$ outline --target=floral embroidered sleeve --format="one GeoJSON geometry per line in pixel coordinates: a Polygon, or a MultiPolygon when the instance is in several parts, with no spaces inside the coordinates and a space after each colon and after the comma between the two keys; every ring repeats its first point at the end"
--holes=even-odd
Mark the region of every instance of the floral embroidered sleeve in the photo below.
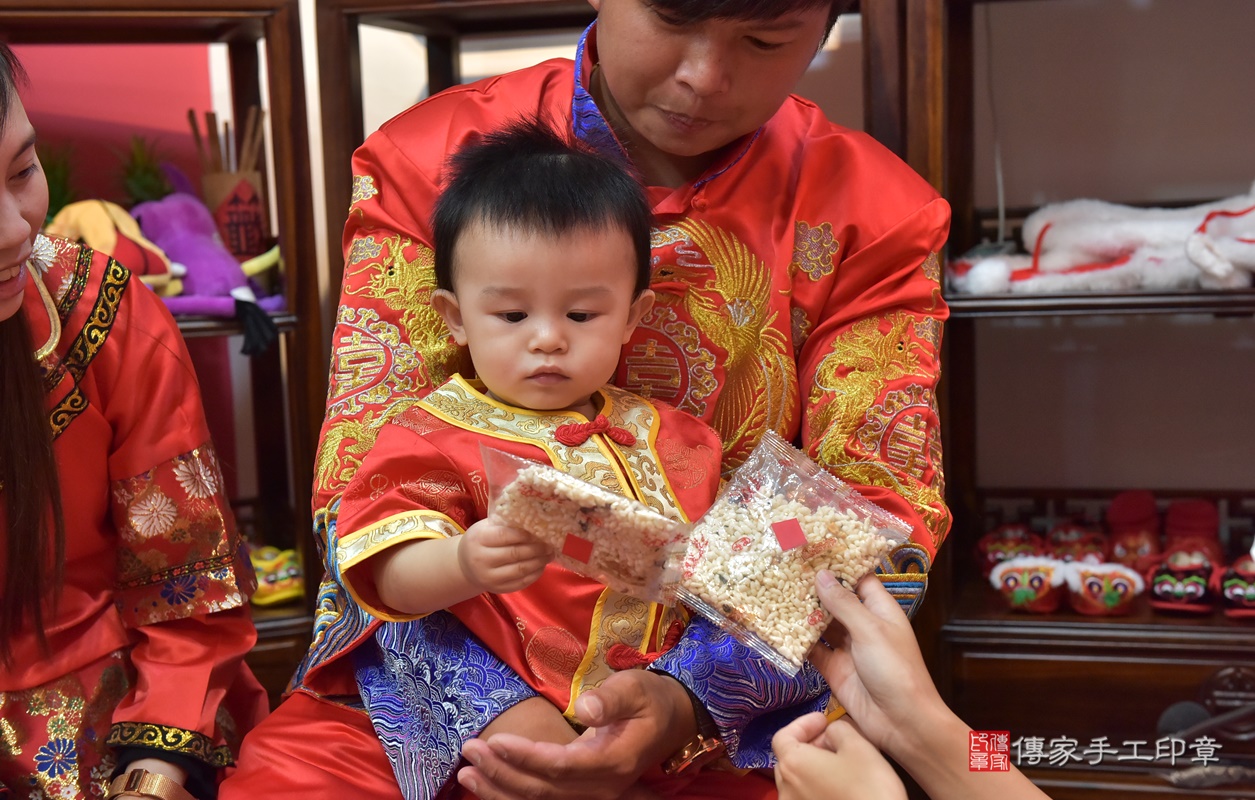
{"type": "Polygon", "coordinates": [[[219,744],[227,739],[230,716],[221,714],[224,697],[237,681],[252,681],[239,665],[257,638],[246,603],[256,583],[231,514],[216,456],[208,438],[198,386],[182,339],[163,304],[138,281],[128,281],[106,343],[86,374],[94,397],[99,397],[113,438],[108,463],[112,481],[112,512],[118,537],[115,603],[135,642],[130,656],[137,675],[133,689],[117,707],[108,741],[116,747],[154,749],[218,768],[230,761],[229,752],[219,744]]]}

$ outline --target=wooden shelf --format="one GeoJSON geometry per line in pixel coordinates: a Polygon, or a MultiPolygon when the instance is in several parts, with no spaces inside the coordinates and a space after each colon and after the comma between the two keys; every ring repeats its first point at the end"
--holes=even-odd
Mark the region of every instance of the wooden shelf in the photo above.
{"type": "MultiPolygon", "coordinates": [[[[1109,800],[1113,798],[1161,798],[1166,796],[1179,800],[1199,800],[1220,798],[1227,800],[1255,798],[1255,790],[1250,785],[1235,784],[1209,788],[1186,789],[1174,788],[1166,778],[1174,771],[1172,767],[1147,765],[1140,767],[1103,764],[1092,767],[1074,765],[1064,768],[1038,767],[1025,767],[1021,770],[1039,787],[1051,797],[1061,797],[1060,791],[1066,791],[1068,800],[1109,800]]],[[[1178,761],[1177,770],[1182,770],[1196,765],[1178,761]]]]}
{"type": "Polygon", "coordinates": [[[1049,295],[1005,295],[989,296],[957,295],[947,296],[946,301],[954,318],[971,318],[1017,316],[1120,314],[1165,314],[1194,313],[1243,316],[1255,314],[1255,289],[1207,292],[1100,294],[1049,295]]]}
{"type": "MultiPolygon", "coordinates": [[[[176,323],[185,338],[220,336],[226,336],[244,333],[240,322],[233,318],[224,318],[201,316],[186,316],[180,315],[175,317],[176,323]]],[[[296,330],[298,321],[296,315],[289,313],[270,314],[280,333],[284,333],[296,330]]]]}
{"type": "MultiPolygon", "coordinates": [[[[426,36],[429,95],[459,83],[460,40],[467,35],[584,28],[595,16],[586,0],[319,0],[316,9],[321,74],[339,76],[338,80],[323,80],[320,87],[325,181],[328,214],[326,247],[330,265],[329,286],[339,287],[342,277],[341,233],[352,194],[350,168],[353,151],[364,141],[359,26],[366,24],[426,36]]],[[[332,290],[325,313],[335,319],[337,291],[332,290]]]]}
{"type": "MultiPolygon", "coordinates": [[[[951,611],[938,632],[942,654],[941,675],[951,707],[975,730],[1009,730],[1013,741],[1019,737],[1072,738],[1084,747],[1101,736],[1123,752],[1132,751],[1129,742],[1153,743],[1167,734],[1159,729],[1170,706],[1185,701],[1202,703],[1216,715],[1247,703],[1255,658],[1255,621],[1229,619],[1218,612],[1200,616],[1171,616],[1153,611],[1142,596],[1132,614],[1119,617],[1089,617],[1064,609],[1052,614],[1012,613],[994,589],[975,576],[958,586],[951,611]]],[[[1051,796],[1074,798],[1090,796],[1079,792],[1099,786],[1111,792],[1112,771],[1068,768],[1038,771],[1065,791],[1051,796]]],[[[1206,732],[1221,742],[1220,755],[1255,765],[1255,732],[1249,719],[1206,732]]],[[[1144,763],[1127,774],[1143,782],[1145,788],[1176,797],[1185,796],[1157,776],[1154,765],[1144,763]]]]}
{"type": "Polygon", "coordinates": [[[290,603],[268,606],[251,605],[252,615],[260,639],[274,639],[282,636],[299,635],[308,637],[312,629],[314,619],[312,613],[298,600],[290,603]]]}
{"type": "Polygon", "coordinates": [[[421,34],[456,36],[576,27],[584,27],[592,21],[595,13],[585,0],[441,0],[388,2],[384,0],[331,0],[330,4],[341,14],[353,16],[358,23],[421,34]]]}
{"type": "Polygon", "coordinates": [[[257,632],[257,642],[245,659],[256,677],[267,690],[272,708],[277,705],[287,684],[307,650],[312,632],[314,619],[307,603],[300,600],[276,606],[251,606],[253,619],[257,632]]]}
{"type": "Polygon", "coordinates": [[[1149,650],[1192,652],[1203,648],[1212,653],[1225,652],[1255,664],[1255,619],[1240,620],[1224,616],[1219,610],[1205,615],[1166,614],[1152,610],[1144,595],[1137,599],[1132,613],[1122,616],[1090,616],[1077,613],[1064,606],[1053,614],[1034,614],[1009,610],[999,593],[986,582],[977,582],[977,576],[960,587],[951,616],[942,626],[942,634],[948,641],[984,644],[1026,642],[1060,651],[1075,652],[1126,646],[1130,644],[1149,650]]]}
{"type": "MultiPolygon", "coordinates": [[[[944,378],[940,397],[946,460],[947,500],[954,515],[954,531],[930,573],[929,596],[915,627],[941,695],[975,730],[1009,730],[1012,736],[1069,737],[1084,744],[1104,736],[1117,745],[1131,741],[1156,742],[1165,709],[1182,701],[1203,703],[1213,714],[1251,702],[1255,676],[1255,621],[1228,618],[1218,611],[1197,617],[1154,612],[1143,596],[1131,615],[1118,617],[1083,616],[1066,608],[1048,616],[1013,612],[973,565],[970,550],[984,525],[990,492],[979,484],[976,383],[980,371],[977,320],[998,317],[1195,314],[1221,316],[1255,316],[1255,290],[1213,292],[979,296],[946,294],[952,318],[945,331],[944,378]]],[[[926,178],[952,204],[951,251],[963,253],[987,236],[987,212],[976,207],[973,180],[975,41],[982,33],[974,23],[976,5],[1019,0],[863,0],[864,46],[871,67],[866,74],[867,129],[926,178]]],[[[1167,770],[1151,765],[1103,764],[1075,764],[1066,768],[1028,767],[1023,771],[1056,800],[1105,800],[1112,797],[1255,798],[1255,785],[1186,789],[1166,782],[1167,770]]],[[[1216,731],[1225,745],[1219,754],[1255,766],[1255,724],[1246,720],[1216,731]]]]}
{"type": "Polygon", "coordinates": [[[22,0],[0,0],[0,27],[9,43],[87,44],[176,43],[257,41],[265,35],[266,20],[284,3],[280,0],[224,0],[212,3],[169,0],[134,0],[126,4],[113,0],[56,0],[35,4],[22,0]]]}

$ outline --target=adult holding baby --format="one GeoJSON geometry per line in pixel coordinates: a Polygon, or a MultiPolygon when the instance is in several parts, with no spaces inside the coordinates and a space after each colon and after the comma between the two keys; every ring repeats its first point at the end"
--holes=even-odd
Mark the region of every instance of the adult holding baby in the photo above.
{"type": "MultiPolygon", "coordinates": [[[[590,0],[599,17],[581,39],[574,61],[558,60],[435,95],[385,124],[354,156],[354,194],[344,238],[346,266],[333,349],[333,370],[314,490],[318,536],[334,543],[341,496],[382,424],[467,365],[428,301],[435,288],[430,213],[444,179],[446,154],[512,117],[539,115],[561,121],[579,139],[630,164],[645,182],[653,216],[652,280],[656,301],[622,349],[615,385],[699,416],[721,434],[725,474],[742,462],[770,428],[912,526],[912,541],[895,549],[881,576],[906,607],[920,600],[929,563],[947,530],[935,396],[942,321],[939,253],[948,230],[949,208],[923,180],[868,136],[832,125],[812,103],[789,95],[848,2],[831,0],[590,0]]],[[[471,707],[456,723],[436,727],[428,752],[471,762],[457,774],[462,788],[481,797],[619,797],[663,760],[679,771],[713,767],[712,754],[741,769],[771,766],[771,735],[795,716],[827,706],[827,688],[812,669],[790,680],[711,625],[696,620],[649,668],[618,671],[574,701],[574,715],[597,731],[568,745],[532,742],[517,736],[478,737],[491,720],[529,696],[524,685],[469,634],[438,613],[408,625],[460,659],[430,659],[410,685],[432,709],[471,707]]],[[[304,791],[384,786],[389,766],[362,711],[350,653],[369,646],[368,618],[337,579],[346,556],[332,544],[312,650],[295,679],[296,691],[246,745],[239,785],[263,786],[266,765],[282,763],[304,791]],[[320,758],[319,737],[361,742],[352,773],[320,758]]],[[[775,794],[748,775],[746,797],[775,794]]]]}

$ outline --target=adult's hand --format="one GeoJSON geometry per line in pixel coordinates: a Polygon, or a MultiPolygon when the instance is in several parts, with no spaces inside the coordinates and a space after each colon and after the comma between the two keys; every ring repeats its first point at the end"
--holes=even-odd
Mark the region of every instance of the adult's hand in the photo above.
{"type": "MultiPolygon", "coordinates": [[[[972,772],[969,767],[968,726],[943,703],[927,671],[913,631],[902,609],[874,575],[866,577],[856,586],[858,596],[841,587],[830,573],[821,572],[817,581],[821,603],[833,614],[835,623],[824,635],[832,650],[817,645],[809,656],[827,679],[834,694],[856,724],[841,734],[833,749],[850,746],[849,732],[861,733],[869,743],[885,751],[911,774],[928,796],[936,800],[1049,799],[1012,765],[1006,772],[972,772]]],[[[843,796],[826,791],[810,796],[827,798],[843,796]]],[[[803,730],[796,738],[804,737],[809,730],[803,730]]]]}
{"type": "Polygon", "coordinates": [[[780,800],[860,800],[864,798],[895,800],[906,798],[905,787],[892,766],[847,718],[830,723],[823,713],[816,712],[799,718],[775,734],[771,743],[777,758],[775,776],[780,800]]]}
{"type": "Polygon", "coordinates": [[[822,642],[810,651],[810,659],[826,678],[835,697],[857,723],[861,732],[875,746],[894,755],[903,743],[900,737],[919,726],[921,716],[928,712],[949,715],[926,668],[910,622],[897,602],[874,575],[866,576],[857,586],[857,596],[840,585],[830,573],[823,571],[817,579],[820,600],[836,620],[823,637],[832,649],[822,642]]]}
{"type": "Polygon", "coordinates": [[[642,799],[654,796],[636,783],[642,774],[675,752],[696,734],[696,724],[688,695],[681,683],[667,676],[641,670],[626,670],[610,676],[601,686],[576,699],[576,716],[589,727],[581,737],[566,746],[505,734],[467,741],[462,752],[471,765],[458,771],[459,784],[483,800],[587,798],[593,800],[642,799]]]}

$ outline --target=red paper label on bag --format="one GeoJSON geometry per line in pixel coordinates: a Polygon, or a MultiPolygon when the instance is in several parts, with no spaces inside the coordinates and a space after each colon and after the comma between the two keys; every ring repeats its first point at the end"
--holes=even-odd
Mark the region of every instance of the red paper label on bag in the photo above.
{"type": "Polygon", "coordinates": [[[773,531],[782,550],[787,551],[807,544],[806,538],[798,520],[794,517],[786,520],[776,522],[771,525],[773,531]]]}
{"type": "Polygon", "coordinates": [[[562,554],[581,563],[587,564],[591,560],[593,549],[593,543],[588,540],[572,534],[568,534],[563,542],[562,554]]]}

